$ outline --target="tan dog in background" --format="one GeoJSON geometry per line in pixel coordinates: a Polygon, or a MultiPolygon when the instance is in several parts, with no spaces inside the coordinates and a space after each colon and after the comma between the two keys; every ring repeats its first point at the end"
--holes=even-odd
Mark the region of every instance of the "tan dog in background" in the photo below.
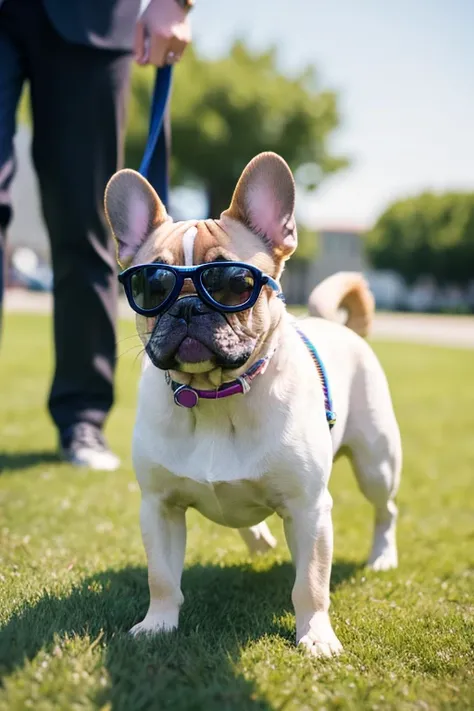
{"type": "MultiPolygon", "coordinates": [[[[147,364],[142,373],[133,441],[133,461],[142,494],[141,529],[148,562],[150,605],[144,620],[134,627],[132,633],[168,631],[178,626],[186,535],[185,512],[191,506],[216,523],[239,529],[251,552],[262,551],[276,544],[264,520],[274,512],[281,516],[296,572],[292,596],[296,618],[296,640],[314,654],[329,656],[343,649],[331,626],[329,615],[329,588],[333,549],[332,502],[328,487],[333,460],[342,447],[350,452],[360,489],[374,507],[375,523],[369,565],[380,571],[397,566],[395,493],[398,489],[402,457],[400,437],[385,376],[373,351],[358,334],[366,335],[372,316],[374,302],[361,275],[339,273],[316,288],[309,300],[312,315],[334,319],[340,306],[348,309],[348,327],[318,317],[297,321],[317,349],[328,373],[337,420],[331,432],[327,424],[321,379],[284,303],[266,286],[252,308],[235,314],[222,314],[206,306],[187,284],[184,290],[187,296],[155,318],[137,317],[137,328],[146,348],[147,364]],[[267,369],[254,380],[248,392],[219,400],[201,400],[192,410],[176,406],[169,380],[210,391],[238,377],[260,358],[268,357],[267,369]]],[[[295,187],[288,165],[276,154],[266,153],[257,156],[242,173],[229,208],[218,220],[172,222],[152,187],[137,173],[127,170],[115,174],[107,188],[105,201],[108,218],[117,241],[120,266],[152,262],[188,266],[227,260],[250,263],[277,280],[297,243],[294,213],[295,187]]]]}

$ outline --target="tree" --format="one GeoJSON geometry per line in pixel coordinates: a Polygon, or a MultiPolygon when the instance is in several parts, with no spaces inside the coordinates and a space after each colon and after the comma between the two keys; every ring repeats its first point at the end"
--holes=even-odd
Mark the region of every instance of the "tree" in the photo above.
{"type": "Polygon", "coordinates": [[[380,217],[375,226],[367,235],[366,244],[372,264],[377,268],[395,270],[411,284],[421,275],[432,275],[439,284],[454,283],[464,285],[474,278],[474,193],[450,193],[440,194],[424,193],[416,197],[396,202],[380,217]]]}
{"type": "MultiPolygon", "coordinates": [[[[233,190],[243,168],[254,155],[265,150],[272,150],[283,156],[294,170],[303,163],[314,162],[321,168],[322,175],[333,172],[346,165],[346,160],[332,155],[327,145],[329,136],[339,123],[336,99],[334,92],[318,90],[314,69],[308,68],[293,79],[285,76],[278,70],[276,53],[274,49],[255,55],[240,42],[236,42],[227,57],[215,60],[202,59],[193,48],[188,50],[184,61],[175,71],[172,105],[173,144],[172,175],[173,182],[192,182],[205,186],[209,199],[209,213],[215,217],[228,206],[233,190]]],[[[153,72],[137,68],[134,72],[129,128],[127,139],[127,162],[132,167],[138,166],[143,150],[148,125],[149,103],[153,72]]]]}

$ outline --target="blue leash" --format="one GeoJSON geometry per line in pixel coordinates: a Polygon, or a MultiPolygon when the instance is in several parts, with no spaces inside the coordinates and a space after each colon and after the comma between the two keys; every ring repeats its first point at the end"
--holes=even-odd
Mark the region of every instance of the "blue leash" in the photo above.
{"type": "Polygon", "coordinates": [[[164,120],[171,89],[172,77],[172,68],[169,64],[157,70],[151,106],[149,130],[147,142],[139,171],[150,183],[155,189],[167,209],[168,207],[168,158],[164,120]]]}
{"type": "Polygon", "coordinates": [[[330,429],[332,429],[336,422],[336,414],[333,409],[333,403],[327,373],[323,363],[314,345],[304,333],[295,325],[296,331],[309,351],[318,372],[321,382],[323,390],[325,403],[326,417],[330,429]]]}

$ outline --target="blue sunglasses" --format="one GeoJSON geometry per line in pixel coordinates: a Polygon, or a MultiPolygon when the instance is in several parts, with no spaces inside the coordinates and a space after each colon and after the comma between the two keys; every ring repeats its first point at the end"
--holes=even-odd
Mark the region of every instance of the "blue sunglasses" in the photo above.
{"type": "Polygon", "coordinates": [[[120,273],[118,277],[124,288],[130,306],[138,314],[149,317],[157,315],[165,311],[177,301],[186,279],[191,280],[198,295],[211,308],[224,313],[235,313],[251,308],[258,298],[263,287],[268,286],[283,298],[279,285],[275,280],[252,265],[238,262],[213,262],[192,267],[172,266],[159,263],[152,263],[133,266],[120,273]]]}

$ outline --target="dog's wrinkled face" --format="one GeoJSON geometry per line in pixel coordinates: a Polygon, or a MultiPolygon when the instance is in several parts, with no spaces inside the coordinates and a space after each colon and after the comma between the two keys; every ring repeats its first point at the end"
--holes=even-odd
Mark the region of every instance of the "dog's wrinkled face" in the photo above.
{"type": "MultiPolygon", "coordinates": [[[[186,279],[179,299],[167,311],[153,319],[145,319],[147,336],[146,350],[151,360],[158,368],[197,374],[219,369],[234,370],[239,368],[249,360],[255,348],[258,336],[252,316],[253,309],[235,314],[220,313],[207,305],[195,294],[192,282],[186,279]]],[[[168,223],[159,228],[152,241],[145,243],[138,253],[134,261],[138,263],[158,262],[178,266],[189,266],[217,261],[236,261],[239,257],[230,247],[230,239],[224,228],[217,222],[209,220],[195,223],[168,223]]],[[[255,243],[252,257],[273,271],[272,260],[259,253],[262,245],[255,243]]]]}
{"type": "MultiPolygon", "coordinates": [[[[172,222],[154,190],[143,177],[131,170],[119,171],[107,185],[105,200],[106,212],[117,242],[119,264],[125,268],[135,264],[160,263],[176,266],[189,266],[220,261],[239,261],[249,263],[276,279],[280,278],[284,262],[296,248],[296,233],[294,217],[294,182],[289,168],[278,155],[266,152],[256,157],[245,169],[237,185],[230,207],[216,220],[172,222]]],[[[256,303],[251,309],[231,314],[220,313],[204,303],[195,292],[192,280],[186,280],[179,298],[167,311],[152,318],[137,315],[137,329],[152,363],[158,368],[171,371],[180,382],[216,387],[244,371],[258,356],[280,319],[283,305],[268,287],[264,287],[256,303]]]]}

